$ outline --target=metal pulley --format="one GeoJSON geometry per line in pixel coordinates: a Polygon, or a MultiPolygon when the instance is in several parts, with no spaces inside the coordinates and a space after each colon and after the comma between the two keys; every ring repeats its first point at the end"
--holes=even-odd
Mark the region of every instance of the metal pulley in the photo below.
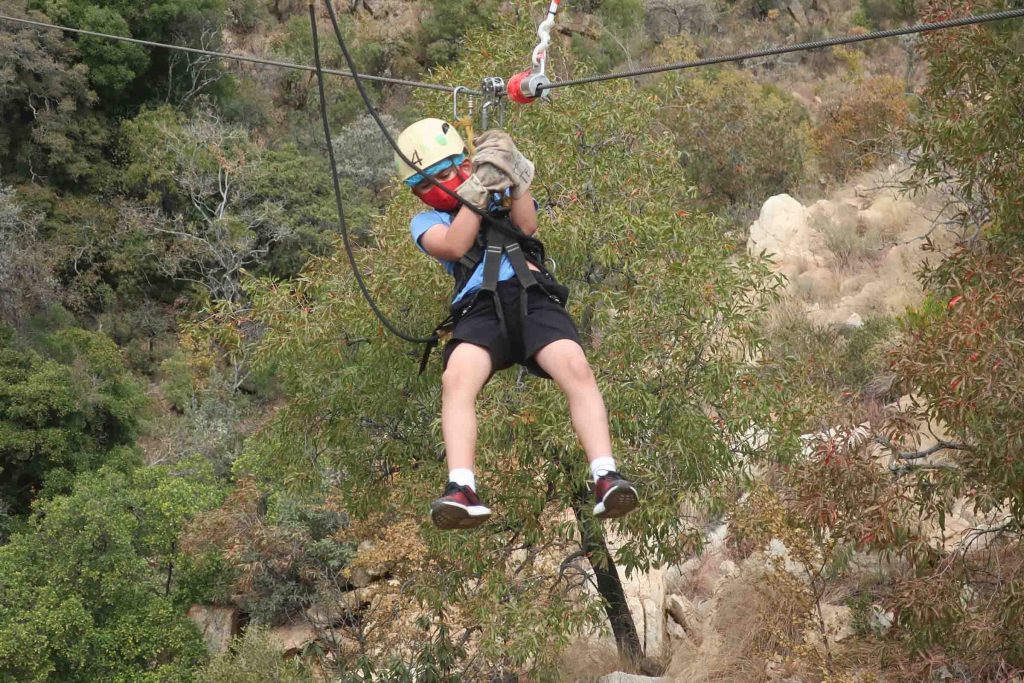
{"type": "Polygon", "coordinates": [[[545,73],[546,66],[547,52],[551,40],[550,31],[554,25],[556,16],[559,8],[560,0],[551,0],[546,18],[539,26],[537,33],[539,40],[532,53],[532,65],[530,69],[516,74],[509,79],[508,86],[508,97],[519,104],[527,104],[546,95],[545,87],[551,84],[545,73]]]}

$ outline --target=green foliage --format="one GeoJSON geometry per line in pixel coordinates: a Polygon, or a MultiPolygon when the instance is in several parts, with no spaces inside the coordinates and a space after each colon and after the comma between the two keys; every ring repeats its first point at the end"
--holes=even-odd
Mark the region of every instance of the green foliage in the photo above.
{"type": "MultiPolygon", "coordinates": [[[[62,39],[59,33],[12,26],[0,33],[0,52],[12,56],[7,68],[0,70],[0,88],[5,93],[0,102],[0,115],[5,123],[0,132],[2,170],[26,178],[40,174],[50,177],[51,182],[68,184],[92,181],[102,170],[102,150],[109,137],[103,117],[94,111],[96,96],[89,84],[87,67],[78,63],[80,56],[73,44],[62,39]]],[[[8,11],[17,16],[26,16],[25,2],[20,1],[9,3],[8,11]]],[[[47,20],[43,15],[32,13],[33,18],[47,20]]]]}
{"type": "MultiPolygon", "coordinates": [[[[97,31],[168,43],[199,44],[204,33],[218,35],[225,14],[224,0],[150,0],[143,2],[124,0],[101,2],[94,0],[31,0],[32,7],[43,11],[56,22],[97,31]]],[[[88,68],[89,79],[102,98],[101,103],[108,110],[122,112],[159,98],[177,99],[179,92],[167,92],[169,60],[175,58],[165,52],[88,36],[79,36],[74,39],[88,68]]]]}
{"type": "Polygon", "coordinates": [[[270,681],[277,683],[312,683],[316,680],[298,659],[285,659],[264,630],[257,627],[250,627],[234,643],[231,651],[214,657],[208,665],[198,671],[195,679],[197,683],[263,683],[270,681]]]}
{"type": "MultiPolygon", "coordinates": [[[[334,137],[333,144],[342,177],[350,179],[355,187],[370,187],[376,189],[381,189],[392,180],[394,171],[393,153],[376,122],[368,115],[362,115],[346,126],[334,137]]],[[[397,137],[401,128],[393,117],[385,114],[380,117],[393,137],[397,137]]]]}
{"type": "Polygon", "coordinates": [[[173,600],[177,534],[186,520],[217,504],[220,493],[208,474],[192,462],[187,469],[170,470],[162,467],[131,469],[106,468],[79,476],[71,493],[38,503],[28,532],[15,534],[7,545],[0,547],[0,679],[22,681],[85,681],[112,680],[146,682],[190,680],[188,670],[204,659],[201,637],[173,600]]]}
{"type": "Polygon", "coordinates": [[[34,497],[45,487],[52,493],[63,491],[73,474],[97,468],[108,460],[116,460],[125,454],[122,448],[134,441],[144,400],[142,389],[127,370],[116,346],[104,335],[77,329],[66,329],[44,339],[47,355],[14,347],[9,342],[0,347],[0,453],[4,477],[0,493],[15,514],[25,514],[34,497]]]}
{"type": "MultiPolygon", "coordinates": [[[[437,370],[420,379],[414,374],[417,351],[383,336],[358,295],[342,254],[336,253],[312,263],[292,286],[259,279],[248,284],[253,317],[267,331],[254,350],[257,363],[276,365],[288,401],[235,467],[295,491],[331,491],[356,518],[367,518],[382,547],[400,544],[402,560],[394,565],[395,576],[433,617],[454,608],[463,616],[455,641],[468,629],[478,629],[479,660],[450,665],[449,672],[470,679],[518,667],[549,671],[556,653],[571,635],[601,620],[599,603],[584,604],[558,574],[529,563],[518,570],[510,549],[523,546],[559,559],[577,550],[573,528],[562,515],[585,472],[560,391],[547,382],[518,383],[513,372],[495,376],[480,407],[479,471],[483,495],[500,512],[501,522],[470,535],[440,535],[424,527],[423,504],[440,485],[437,370]]],[[[549,106],[512,110],[508,127],[523,151],[537,163],[536,193],[543,206],[541,230],[561,280],[573,288],[571,311],[578,320],[610,409],[620,461],[643,487],[645,506],[618,525],[623,541],[616,560],[631,570],[677,559],[689,551],[698,532],[679,519],[678,504],[683,498],[711,508],[721,505],[710,483],[733,473],[734,457],[705,406],[717,404],[740,431],[756,421],[772,430],[784,411],[771,412],[771,388],[746,383],[743,359],[756,353],[763,340],[753,317],[771,298],[775,285],[763,263],[734,254],[719,222],[696,211],[680,176],[673,139],[638,123],[655,117],[660,100],[623,82],[605,85],[601,99],[583,89],[565,92],[549,106]]],[[[441,317],[450,283],[408,240],[408,219],[422,207],[404,191],[392,203],[356,255],[376,297],[411,329],[427,330],[441,317]]],[[[491,54],[486,66],[470,59],[437,75],[446,82],[475,82],[484,68],[512,73],[535,40],[526,22],[514,31],[475,35],[466,54],[491,54]]],[[[402,637],[422,652],[438,641],[439,622],[426,618],[424,627],[402,637]]],[[[387,613],[366,614],[382,638],[398,629],[387,613]]],[[[445,114],[449,101],[425,99],[422,114],[445,114]]]]}
{"type": "Polygon", "coordinates": [[[428,0],[429,11],[421,26],[424,64],[428,67],[448,64],[458,59],[466,41],[466,37],[479,32],[491,31],[497,28],[497,18],[498,0],[487,0],[471,3],[452,3],[445,0],[428,0]]]}
{"type": "MultiPolygon", "coordinates": [[[[769,340],[764,359],[762,377],[764,382],[785,382],[793,404],[815,419],[826,419],[852,397],[861,395],[871,381],[885,374],[888,369],[888,360],[885,353],[895,341],[896,321],[882,317],[868,319],[863,326],[849,330],[816,325],[808,320],[803,306],[791,308],[780,308],[766,324],[769,340]]],[[[804,426],[804,431],[815,428],[817,423],[804,426]]]]}
{"type": "Polygon", "coordinates": [[[860,0],[858,8],[859,16],[862,17],[863,25],[873,30],[890,28],[916,18],[915,0],[860,0]]]}
{"type": "Polygon", "coordinates": [[[251,32],[264,20],[269,18],[268,3],[264,0],[227,0],[227,10],[232,28],[242,32],[251,32]]]}
{"type": "Polygon", "coordinates": [[[667,78],[659,87],[659,95],[664,102],[659,117],[675,135],[680,151],[682,168],[686,180],[696,183],[710,207],[720,208],[728,205],[743,207],[758,206],[771,195],[795,191],[804,180],[804,165],[809,152],[807,114],[793,98],[773,87],[759,84],[748,73],[738,70],[705,71],[693,76],[667,78]]]}
{"type": "MultiPolygon", "coordinates": [[[[923,56],[930,62],[929,79],[922,100],[920,115],[911,128],[906,147],[917,152],[910,189],[929,187],[953,187],[959,200],[957,221],[972,234],[983,229],[989,235],[1005,235],[1008,240],[1020,241],[1024,232],[1024,198],[1021,193],[1024,164],[1024,148],[1018,143],[1024,135],[1024,89],[1018,87],[1024,76],[1024,26],[1011,20],[966,33],[946,33],[926,36],[922,43],[923,56]]],[[[970,4],[950,1],[935,4],[934,11],[957,15],[993,10],[1003,5],[995,2],[970,4]]]]}
{"type": "MultiPolygon", "coordinates": [[[[572,35],[571,47],[573,56],[591,72],[606,72],[625,64],[629,65],[635,57],[639,56],[649,41],[643,29],[644,15],[644,4],[639,0],[618,0],[614,2],[600,2],[593,9],[595,16],[581,16],[582,29],[572,35]]],[[[570,12],[580,7],[568,7],[570,12]]]]}

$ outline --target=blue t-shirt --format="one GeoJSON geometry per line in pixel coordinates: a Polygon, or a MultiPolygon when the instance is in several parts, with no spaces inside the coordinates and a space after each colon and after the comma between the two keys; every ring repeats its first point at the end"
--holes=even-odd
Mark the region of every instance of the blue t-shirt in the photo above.
{"type": "MultiPolygon", "coordinates": [[[[412,237],[419,248],[427,254],[420,241],[422,235],[432,227],[439,224],[450,227],[453,218],[453,214],[435,210],[421,212],[413,217],[410,224],[412,237]]],[[[483,282],[484,264],[488,256],[484,256],[473,272],[462,290],[456,293],[451,304],[459,302],[465,297],[482,286],[483,282]]],[[[498,279],[502,281],[513,278],[516,274],[507,256],[503,254],[498,279]]],[[[453,274],[456,263],[442,259],[437,259],[449,274],[453,274]]]]}

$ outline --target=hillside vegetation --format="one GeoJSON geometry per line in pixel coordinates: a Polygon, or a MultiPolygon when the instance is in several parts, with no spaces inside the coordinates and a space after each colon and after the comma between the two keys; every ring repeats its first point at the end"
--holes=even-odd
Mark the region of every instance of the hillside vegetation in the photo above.
{"type": "MultiPolygon", "coordinates": [[[[421,349],[387,335],[360,295],[341,244],[313,75],[0,22],[0,681],[584,681],[619,669],[690,681],[1014,681],[1024,674],[1024,346],[1024,151],[1024,21],[556,90],[550,102],[510,107],[506,127],[536,166],[541,233],[609,408],[617,462],[641,490],[642,507],[621,521],[599,525],[587,512],[586,468],[557,387],[513,370],[494,376],[479,402],[478,481],[496,517],[476,532],[438,533],[425,513],[446,475],[439,418],[440,362],[417,374],[421,349]],[[777,240],[776,254],[748,247],[777,240]]],[[[1011,2],[951,0],[594,0],[562,3],[548,68],[554,80],[1006,8],[1011,2]]],[[[357,63],[367,73],[465,86],[525,68],[546,2],[359,0],[335,4],[357,63]]],[[[349,79],[329,77],[327,110],[357,262],[377,302],[406,329],[425,334],[445,315],[450,281],[408,238],[417,200],[392,178],[392,153],[349,79]]],[[[312,63],[308,5],[291,0],[0,0],[0,13],[150,40],[312,63]]],[[[392,133],[423,116],[451,116],[448,94],[366,83],[392,133]]],[[[326,67],[346,68],[321,6],[316,6],[326,67]]]]}

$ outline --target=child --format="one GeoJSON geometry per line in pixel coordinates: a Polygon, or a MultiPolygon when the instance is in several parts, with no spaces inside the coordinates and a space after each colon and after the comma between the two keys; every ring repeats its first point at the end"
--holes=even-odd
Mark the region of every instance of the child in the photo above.
{"type": "Polygon", "coordinates": [[[503,253],[495,292],[482,292],[486,256],[475,263],[464,258],[475,247],[482,223],[481,217],[423,177],[428,174],[467,203],[486,211],[496,211],[503,197],[511,197],[509,220],[527,238],[537,232],[537,206],[529,191],[534,166],[518,152],[510,137],[502,131],[488,131],[478,138],[476,155],[470,161],[461,137],[452,125],[429,117],[406,128],[397,140],[405,156],[422,170],[422,174],[395,156],[400,177],[430,209],[412,218],[411,235],[421,250],[437,259],[458,281],[451,308],[457,325],[443,353],[442,400],[442,429],[450,478],[442,496],[431,503],[431,518],[440,529],[468,529],[483,523],[492,514],[475,493],[474,461],[477,432],[475,399],[492,374],[518,363],[537,376],[553,379],[567,397],[573,425],[588,460],[595,483],[595,517],[614,518],[630,512],[639,503],[636,488],[615,471],[606,409],[574,325],[563,306],[569,291],[557,283],[539,262],[526,264],[540,287],[528,287],[525,293],[507,254],[503,253]],[[524,315],[502,314],[519,310],[520,304],[524,315]]]}

